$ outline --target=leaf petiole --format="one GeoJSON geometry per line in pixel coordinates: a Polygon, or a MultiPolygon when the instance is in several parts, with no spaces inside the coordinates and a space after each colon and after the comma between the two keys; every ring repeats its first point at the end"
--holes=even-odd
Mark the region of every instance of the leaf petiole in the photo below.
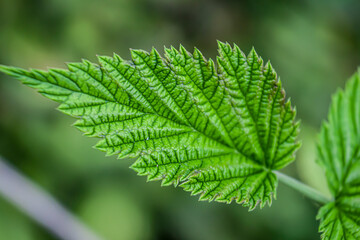
{"type": "Polygon", "coordinates": [[[278,171],[273,171],[277,176],[279,180],[280,181],[286,185],[298,191],[303,194],[307,197],[317,202],[322,204],[326,204],[332,201],[332,200],[317,190],[293,178],[289,176],[278,171]]]}

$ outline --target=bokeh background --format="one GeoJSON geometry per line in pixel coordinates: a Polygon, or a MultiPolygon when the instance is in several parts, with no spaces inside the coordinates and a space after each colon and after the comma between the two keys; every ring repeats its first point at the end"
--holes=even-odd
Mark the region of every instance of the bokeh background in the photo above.
{"type": "MultiPolygon", "coordinates": [[[[360,62],[360,2],[356,0],[282,0],[278,1],[256,0],[237,1],[193,0],[0,0],[0,64],[14,65],[27,68],[64,67],[64,62],[80,61],[82,57],[96,62],[96,54],[111,54],[115,52],[126,58],[130,58],[129,47],[150,50],[152,46],[162,50],[164,45],[178,47],[181,42],[188,50],[196,46],[208,57],[215,58],[217,49],[216,40],[234,42],[247,54],[253,45],[264,60],[270,59],[281,78],[287,93],[296,107],[302,124],[301,138],[303,145],[297,156],[297,161],[284,169],[288,174],[301,179],[326,194],[327,190],[322,172],[314,164],[316,135],[322,122],[326,117],[331,96],[356,70],[360,62]]],[[[103,153],[91,148],[97,140],[82,137],[80,132],[70,126],[74,120],[53,109],[57,106],[30,89],[1,74],[0,79],[0,154],[24,174],[50,193],[92,229],[105,239],[114,240],[211,240],[215,239],[230,240],[234,239],[251,240],[269,239],[280,240],[298,240],[319,239],[318,223],[315,219],[318,206],[291,189],[279,184],[278,198],[272,206],[250,212],[239,205],[201,202],[180,189],[169,187],[161,187],[159,182],[146,183],[146,177],[138,177],[129,167],[131,161],[120,161],[114,157],[104,158],[103,153]]],[[[57,239],[0,196],[0,239],[15,240],[46,240],[57,239]]]]}

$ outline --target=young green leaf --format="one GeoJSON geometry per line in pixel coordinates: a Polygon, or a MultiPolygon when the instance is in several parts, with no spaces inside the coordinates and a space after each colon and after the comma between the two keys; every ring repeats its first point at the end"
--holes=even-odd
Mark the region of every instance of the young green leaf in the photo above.
{"type": "Polygon", "coordinates": [[[19,79],[45,96],[61,103],[58,109],[78,119],[74,125],[89,136],[102,138],[95,147],[111,155],[115,154],[122,158],[137,158],[132,168],[142,175],[147,175],[149,180],[162,180],[162,185],[179,184],[186,190],[194,194],[200,194],[200,199],[243,203],[251,209],[255,208],[259,203],[262,208],[267,202],[271,204],[272,196],[276,196],[277,177],[271,170],[281,169],[294,160],[294,153],[299,146],[296,140],[299,124],[295,122],[295,112],[291,107],[290,101],[285,101],[285,94],[270,62],[265,65],[253,48],[247,57],[235,46],[219,42],[219,55],[217,59],[217,70],[212,60],[206,60],[197,48],[192,55],[181,46],[179,50],[165,48],[165,59],[154,49],[150,53],[140,50],[131,50],[132,60],[127,62],[117,55],[112,57],[100,56],[98,65],[86,61],[68,64],[68,70],[52,69],[47,72],[35,70],[28,71],[18,68],[1,66],[0,70],[19,79]]]}
{"type": "Polygon", "coordinates": [[[360,74],[358,71],[349,81],[344,91],[338,91],[333,98],[328,118],[328,122],[323,123],[320,135],[320,140],[318,146],[318,162],[325,170],[329,187],[333,196],[334,201],[322,207],[319,212],[318,217],[321,222],[319,231],[323,232],[322,239],[340,240],[345,239],[351,240],[360,239],[360,138],[360,74]]]}

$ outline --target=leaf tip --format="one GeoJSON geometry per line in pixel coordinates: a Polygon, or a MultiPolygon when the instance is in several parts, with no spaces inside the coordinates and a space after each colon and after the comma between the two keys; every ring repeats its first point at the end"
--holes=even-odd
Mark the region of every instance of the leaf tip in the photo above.
{"type": "Polygon", "coordinates": [[[219,47],[225,46],[227,44],[225,42],[218,40],[216,40],[219,47]]]}
{"type": "Polygon", "coordinates": [[[254,46],[252,46],[250,52],[250,54],[258,56],[256,55],[258,55],[256,51],[254,46]]]}
{"type": "Polygon", "coordinates": [[[180,53],[181,52],[183,55],[188,56],[190,55],[188,51],[186,49],[181,43],[179,46],[180,53]]]}
{"type": "Polygon", "coordinates": [[[9,67],[5,65],[0,64],[0,71],[2,72],[6,71],[9,67]]]}
{"type": "Polygon", "coordinates": [[[204,58],[203,54],[201,52],[198,48],[194,47],[194,51],[193,56],[196,58],[201,58],[199,59],[204,58]]]}
{"type": "Polygon", "coordinates": [[[112,57],[101,55],[96,55],[97,58],[100,63],[106,62],[110,60],[111,58],[112,57]]]}
{"type": "Polygon", "coordinates": [[[1,65],[0,63],[0,72],[1,72],[7,75],[15,77],[19,75],[21,71],[22,72],[26,71],[20,68],[4,65],[1,65]]]}
{"type": "Polygon", "coordinates": [[[223,51],[230,46],[229,45],[227,42],[224,42],[217,40],[219,50],[221,51],[222,49],[223,51]]]}
{"type": "Polygon", "coordinates": [[[145,55],[149,55],[148,54],[146,51],[138,49],[134,49],[130,48],[131,57],[134,59],[137,59],[135,58],[141,57],[145,55]]]}

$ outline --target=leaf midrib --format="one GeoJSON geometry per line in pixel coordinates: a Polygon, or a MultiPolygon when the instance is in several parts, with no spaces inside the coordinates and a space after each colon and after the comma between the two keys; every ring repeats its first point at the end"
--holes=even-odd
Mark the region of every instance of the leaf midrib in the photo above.
{"type": "MultiPolygon", "coordinates": [[[[227,137],[227,138],[231,140],[231,142],[233,145],[229,147],[232,147],[238,151],[240,151],[240,150],[236,148],[232,137],[231,137],[227,128],[226,128],[222,118],[219,115],[217,110],[214,106],[213,104],[203,91],[203,89],[199,87],[190,75],[186,68],[183,66],[177,61],[178,65],[180,65],[186,74],[196,88],[201,91],[202,96],[206,98],[208,101],[211,107],[214,111],[215,112],[217,117],[220,121],[222,125],[223,129],[225,129],[227,137]]],[[[218,75],[217,74],[213,74],[212,76],[216,76],[217,79],[219,79],[218,75]]],[[[204,71],[200,70],[202,74],[203,79],[205,79],[204,76],[203,72],[204,71]]],[[[186,63],[187,60],[184,56],[185,64],[186,66],[186,63]]],[[[223,101],[224,97],[220,100],[223,101]]],[[[175,58],[174,58],[175,60],[177,59],[175,58]]],[[[215,73],[217,72],[215,71],[214,71],[215,73]]],[[[220,131],[219,131],[220,133],[222,132],[220,131]]],[[[170,69],[173,71],[171,68],[170,69]]],[[[177,76],[176,73],[175,75],[177,76]]]]}
{"type": "MultiPolygon", "coordinates": [[[[159,117],[164,118],[168,120],[183,126],[191,128],[196,132],[200,133],[201,134],[205,137],[210,139],[220,144],[226,148],[230,148],[235,150],[237,154],[241,155],[252,160],[257,163],[258,163],[256,160],[245,154],[241,152],[236,148],[234,148],[230,146],[226,146],[224,143],[220,142],[216,139],[210,137],[199,131],[190,125],[190,126],[187,125],[183,123],[177,122],[176,122],[173,120],[157,114],[157,113],[153,108],[151,104],[147,101],[147,103],[152,107],[153,113],[151,113],[159,117]]],[[[102,60],[106,61],[109,64],[115,69],[117,70],[118,74],[119,74],[125,79],[126,79],[124,75],[117,69],[118,66],[113,65],[113,64],[105,59],[102,60]]],[[[110,78],[115,82],[116,82],[112,75],[107,72],[106,68],[102,66],[105,71],[110,78]]],[[[127,82],[133,86],[133,87],[137,89],[130,81],[127,82]]],[[[132,96],[132,94],[128,92],[128,91],[124,89],[126,92],[132,96]]],[[[137,91],[141,93],[144,98],[145,99],[146,99],[142,93],[140,92],[142,91],[137,91]]],[[[158,96],[158,95],[155,91],[154,93],[158,96]]],[[[137,67],[136,69],[135,67],[136,71],[138,71],[137,67]]],[[[136,64],[133,65],[136,67],[136,64]]],[[[169,69],[172,71],[174,70],[169,69]]]]}
{"type": "MultiPolygon", "coordinates": [[[[257,142],[261,148],[263,156],[263,157],[265,157],[265,153],[264,147],[261,143],[260,140],[258,127],[252,112],[251,112],[249,107],[248,102],[246,99],[246,96],[239,82],[240,79],[244,77],[244,75],[243,74],[240,78],[237,73],[238,68],[235,68],[235,67],[228,54],[228,52],[223,49],[225,55],[233,70],[235,75],[233,76],[236,78],[236,82],[244,100],[245,102],[246,109],[250,116],[255,127],[257,139],[256,138],[257,142]]],[[[224,68],[224,70],[229,76],[233,75],[226,71],[226,68],[224,68]]],[[[265,158],[264,159],[259,159],[260,161],[262,160],[265,164],[266,166],[266,160],[265,158]]],[[[246,57],[244,57],[246,64],[247,65],[248,65],[248,61],[246,57]]],[[[231,97],[232,97],[229,93],[228,95],[231,97]]]]}

